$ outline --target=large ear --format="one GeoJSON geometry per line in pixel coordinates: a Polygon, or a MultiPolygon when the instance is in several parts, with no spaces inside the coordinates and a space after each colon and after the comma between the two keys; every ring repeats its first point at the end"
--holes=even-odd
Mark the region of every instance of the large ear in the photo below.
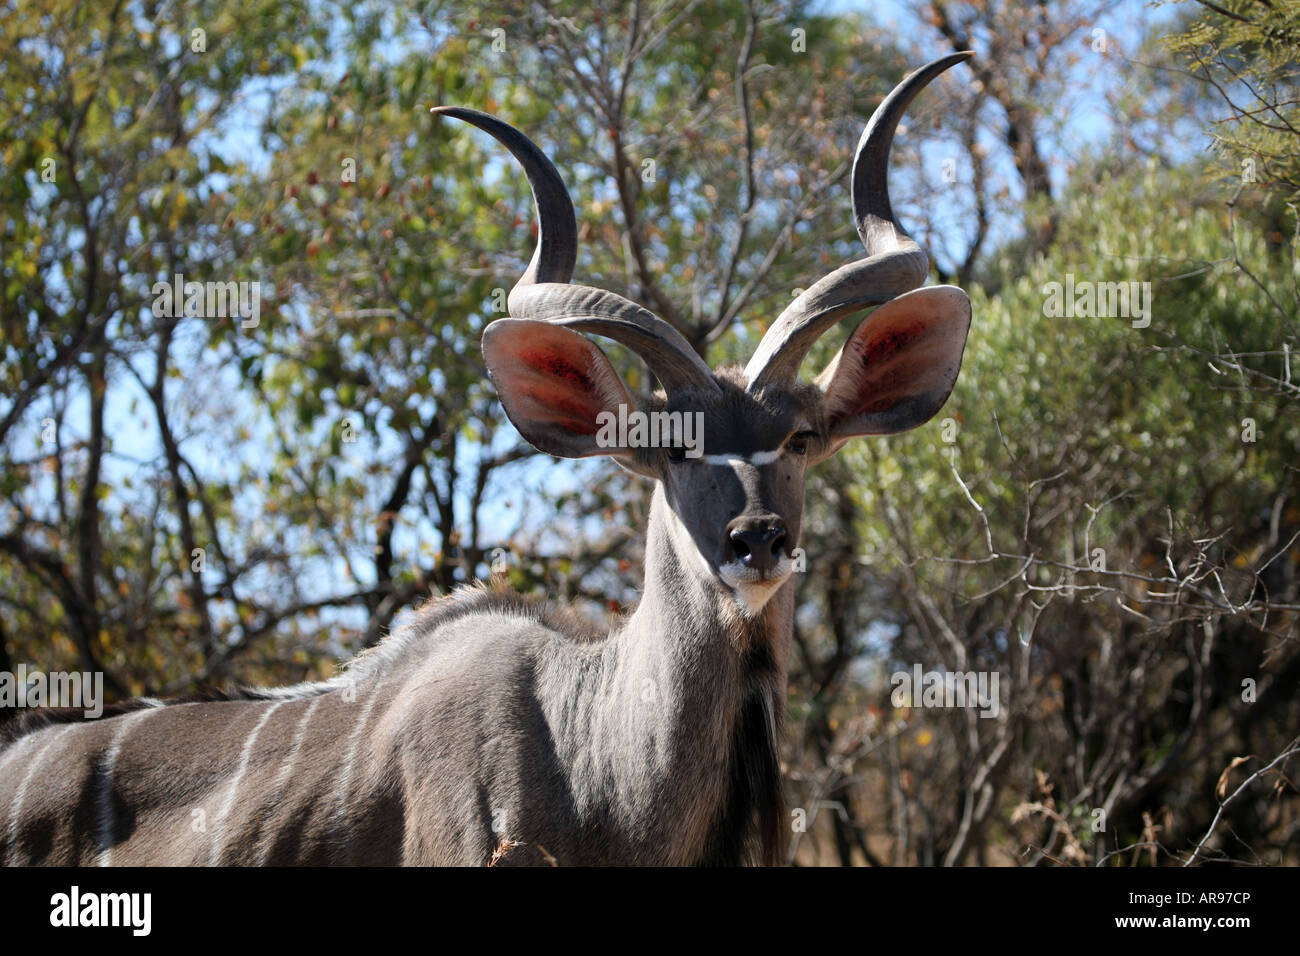
{"type": "Polygon", "coordinates": [[[831,454],[853,436],[895,434],[925,423],[943,406],[956,382],[971,317],[971,305],[965,292],[951,285],[921,288],[893,299],[864,319],[832,362],[815,381],[823,391],[831,454]]]}
{"type": "Polygon", "coordinates": [[[564,327],[538,321],[505,318],[490,323],[482,335],[482,348],[487,366],[509,419],[529,443],[544,453],[566,458],[579,458],[605,454],[622,459],[619,448],[597,443],[602,424],[597,418],[605,411],[618,416],[620,403],[629,412],[637,408],[622,381],[600,349],[583,336],[564,327]]]}

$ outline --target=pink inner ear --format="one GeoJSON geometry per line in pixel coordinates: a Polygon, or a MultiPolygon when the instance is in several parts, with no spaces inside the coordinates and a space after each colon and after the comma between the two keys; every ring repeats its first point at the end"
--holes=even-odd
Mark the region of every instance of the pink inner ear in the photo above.
{"type": "Polygon", "coordinates": [[[539,321],[507,318],[491,322],[483,334],[483,354],[494,384],[509,417],[526,439],[538,449],[564,457],[581,457],[611,453],[592,439],[601,434],[601,413],[616,412],[620,406],[634,406],[624,384],[599,348],[580,334],[562,326],[539,321]]]}
{"type": "Polygon", "coordinates": [[[597,433],[596,416],[605,409],[603,403],[593,400],[582,393],[552,386],[542,382],[527,388],[522,397],[527,404],[527,411],[532,420],[559,426],[574,434],[593,435],[597,433]]]}
{"type": "Polygon", "coordinates": [[[933,326],[933,319],[926,317],[919,317],[910,322],[898,323],[867,338],[859,351],[863,365],[871,365],[886,361],[924,336],[933,326]]]}
{"type": "Polygon", "coordinates": [[[964,294],[941,286],[912,292],[883,306],[856,329],[835,363],[824,372],[828,419],[833,433],[839,425],[857,434],[885,434],[918,424],[942,404],[956,379],[970,317],[964,294]]]}
{"type": "Polygon", "coordinates": [[[842,404],[837,402],[837,417],[847,417],[884,411],[911,397],[928,392],[947,378],[949,352],[944,338],[934,334],[942,324],[931,317],[917,317],[910,321],[899,323],[850,341],[848,360],[856,355],[861,369],[857,377],[858,387],[848,395],[840,396],[842,404]]]}
{"type": "Polygon", "coordinates": [[[597,415],[606,410],[609,399],[593,375],[584,355],[573,355],[572,350],[544,341],[534,341],[514,351],[513,358],[523,376],[516,395],[521,411],[534,421],[556,426],[577,435],[594,435],[598,432],[597,415]]]}
{"type": "Polygon", "coordinates": [[[568,355],[554,349],[534,347],[522,350],[518,354],[518,360],[535,370],[565,381],[575,390],[580,390],[590,395],[595,395],[598,391],[590,376],[582,369],[575,365],[568,355]]]}

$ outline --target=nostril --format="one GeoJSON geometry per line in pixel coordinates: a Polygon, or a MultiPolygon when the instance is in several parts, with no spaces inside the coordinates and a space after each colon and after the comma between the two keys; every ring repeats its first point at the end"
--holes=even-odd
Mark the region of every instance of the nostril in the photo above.
{"type": "Polygon", "coordinates": [[[735,556],[739,559],[745,559],[750,555],[751,550],[744,537],[744,533],[738,529],[732,531],[729,536],[735,556]]]}
{"type": "Polygon", "coordinates": [[[786,538],[786,534],[784,530],[778,530],[776,535],[771,544],[771,550],[772,554],[779,557],[783,551],[786,538]]]}

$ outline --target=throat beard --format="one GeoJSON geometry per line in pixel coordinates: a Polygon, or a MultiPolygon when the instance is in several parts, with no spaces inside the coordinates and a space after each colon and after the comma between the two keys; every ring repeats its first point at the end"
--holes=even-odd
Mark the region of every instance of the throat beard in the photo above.
{"type": "Polygon", "coordinates": [[[752,656],[761,650],[769,655],[769,661],[779,642],[782,629],[789,626],[786,622],[785,605],[792,597],[780,593],[790,579],[773,589],[757,607],[745,601],[743,595],[725,587],[718,588],[718,616],[732,646],[741,656],[752,656]]]}
{"type": "Polygon", "coordinates": [[[784,802],[777,745],[781,717],[768,673],[755,681],[740,708],[729,748],[728,785],[712,844],[701,861],[702,865],[725,866],[760,863],[767,866],[780,865],[784,855],[784,802]]]}

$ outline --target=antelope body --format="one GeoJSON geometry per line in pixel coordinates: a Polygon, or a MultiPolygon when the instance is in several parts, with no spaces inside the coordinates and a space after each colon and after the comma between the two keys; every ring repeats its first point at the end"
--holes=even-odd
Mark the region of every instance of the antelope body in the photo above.
{"type": "Polygon", "coordinates": [[[668,323],[612,292],[568,284],[576,258],[576,220],[567,191],[550,161],[524,135],[488,115],[456,107],[434,110],[472,123],[499,139],[523,165],[536,200],[540,240],[529,267],[509,298],[509,315],[484,330],[483,353],[508,417],[538,450],[571,459],[601,454],[657,482],[649,521],[643,599],[610,633],[595,633],[563,608],[487,587],[465,588],[433,603],[330,681],[287,688],[240,690],[220,699],[128,702],[87,723],[59,710],[30,713],[0,732],[0,860],[8,864],[730,864],[780,860],[785,826],[778,755],[794,609],[791,551],[798,545],[806,470],[855,436],[894,433],[924,423],[943,405],[957,376],[970,317],[969,301],[959,288],[923,288],[929,260],[897,223],[889,203],[885,171],[894,130],[908,103],[932,79],[969,53],[932,62],[903,81],[878,108],[860,141],[853,173],[853,212],[869,257],[838,269],[801,294],[772,325],[747,368],[710,369],[668,323]],[[661,447],[605,447],[595,441],[598,416],[627,409],[703,414],[703,455],[695,458],[661,447]],[[616,339],[639,353],[659,380],[664,394],[636,399],[584,331],[616,339]],[[830,365],[811,385],[798,382],[799,365],[816,338],[849,314],[875,306],[830,365]]]}

